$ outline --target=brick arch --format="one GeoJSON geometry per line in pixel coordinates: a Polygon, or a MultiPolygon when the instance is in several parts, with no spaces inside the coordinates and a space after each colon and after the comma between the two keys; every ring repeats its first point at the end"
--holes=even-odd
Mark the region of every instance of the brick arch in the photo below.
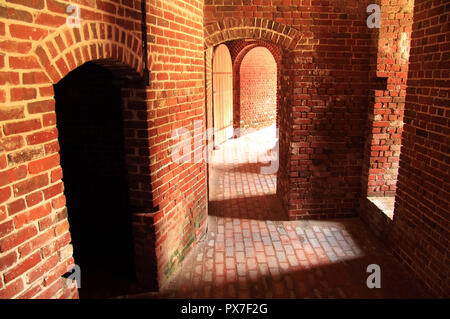
{"type": "MultiPolygon", "coordinates": [[[[207,58],[206,65],[212,64],[213,53],[210,49],[220,44],[234,40],[250,39],[263,41],[277,45],[280,49],[281,56],[279,66],[277,69],[279,83],[277,83],[277,101],[277,124],[279,128],[279,168],[277,174],[277,194],[282,200],[284,210],[288,211],[290,179],[289,174],[289,165],[291,138],[290,129],[292,125],[291,109],[296,97],[293,93],[294,72],[292,72],[295,53],[300,45],[303,33],[296,29],[287,25],[264,18],[226,18],[210,23],[204,27],[204,46],[207,58]]],[[[207,100],[212,101],[212,82],[211,77],[209,83],[207,80],[207,100]]],[[[233,117],[233,125],[235,128],[237,119],[233,117]]],[[[212,107],[211,103],[208,109],[212,107]]],[[[235,103],[233,107],[235,110],[235,103]]]]}
{"type": "Polygon", "coordinates": [[[298,41],[302,38],[302,33],[296,29],[287,25],[264,18],[226,18],[224,19],[205,26],[204,31],[205,37],[204,44],[206,48],[212,47],[224,42],[237,39],[242,39],[247,38],[264,40],[272,42],[287,50],[292,50],[296,48],[298,41]]]}
{"type": "MultiPolygon", "coordinates": [[[[156,215],[152,214],[158,209],[154,207],[153,197],[152,180],[150,169],[148,130],[150,125],[148,121],[146,88],[142,78],[143,67],[141,42],[139,38],[120,26],[102,22],[86,22],[81,24],[80,28],[69,28],[65,26],[45,38],[34,49],[34,53],[50,83],[56,84],[72,71],[89,62],[99,65],[110,71],[121,86],[121,93],[125,134],[125,158],[127,169],[127,178],[134,245],[135,265],[136,276],[141,285],[153,290],[158,288],[158,277],[155,252],[154,230],[149,226],[156,215]]],[[[55,114],[55,101],[53,97],[48,100],[53,117],[55,114]]],[[[70,216],[70,206],[67,211],[70,216]]],[[[58,151],[60,147],[57,139],[58,151]]]]}
{"type": "MultiPolygon", "coordinates": [[[[123,64],[128,66],[137,73],[142,74],[143,67],[141,42],[139,38],[120,26],[103,22],[83,22],[79,28],[70,28],[66,25],[58,31],[54,32],[43,40],[33,51],[36,56],[44,71],[52,82],[56,83],[73,70],[85,63],[90,61],[101,60],[109,60],[119,62],[115,65],[123,64]]],[[[114,66],[107,67],[114,71],[114,66]]]]}
{"type": "Polygon", "coordinates": [[[277,45],[271,42],[263,40],[253,39],[240,39],[238,40],[234,40],[227,43],[230,49],[231,57],[234,64],[239,61],[241,62],[244,56],[252,49],[256,47],[264,47],[270,51],[277,63],[277,64],[281,64],[281,48],[277,45]]]}
{"type": "MultiPolygon", "coordinates": [[[[233,63],[233,126],[235,129],[240,127],[240,66],[245,56],[253,49],[259,47],[263,47],[269,50],[275,60],[277,67],[277,115],[278,113],[278,108],[281,102],[280,100],[281,92],[281,67],[282,54],[280,46],[268,41],[258,40],[246,41],[249,39],[241,39],[228,42],[227,43],[230,50],[233,63]]],[[[277,125],[278,127],[278,120],[277,125]]]]}

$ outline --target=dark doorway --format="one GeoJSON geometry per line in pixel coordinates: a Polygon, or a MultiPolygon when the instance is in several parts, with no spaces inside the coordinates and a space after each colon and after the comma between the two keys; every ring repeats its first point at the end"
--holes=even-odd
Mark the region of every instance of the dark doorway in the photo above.
{"type": "Polygon", "coordinates": [[[126,294],[135,288],[135,278],[131,221],[125,160],[123,114],[120,84],[109,70],[93,63],[86,63],[73,71],[55,85],[56,114],[59,133],[60,152],[67,205],[75,262],[81,269],[81,288],[79,292],[81,298],[106,298],[126,294]]]}

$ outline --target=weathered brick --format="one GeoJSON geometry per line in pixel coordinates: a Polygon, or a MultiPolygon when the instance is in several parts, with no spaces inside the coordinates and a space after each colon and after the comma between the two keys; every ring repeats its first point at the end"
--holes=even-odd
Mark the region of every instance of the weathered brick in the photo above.
{"type": "Polygon", "coordinates": [[[22,166],[13,168],[6,171],[0,172],[0,186],[3,186],[8,184],[12,182],[20,180],[26,177],[27,173],[26,172],[26,168],[23,164],[22,166]]]}
{"type": "Polygon", "coordinates": [[[28,103],[27,109],[30,114],[41,113],[49,112],[54,111],[54,100],[52,99],[53,100],[49,100],[34,102],[28,103]]]}
{"type": "Polygon", "coordinates": [[[14,226],[12,221],[10,220],[5,222],[4,222],[0,224],[0,236],[5,236],[12,232],[14,230],[14,226]]]}
{"type": "Polygon", "coordinates": [[[34,40],[35,41],[43,39],[48,33],[48,31],[47,30],[34,27],[27,26],[15,24],[10,24],[9,29],[11,34],[14,38],[30,40],[34,40]]]}
{"type": "Polygon", "coordinates": [[[18,278],[18,279],[11,283],[5,286],[4,288],[0,289],[0,299],[11,299],[21,291],[23,290],[24,286],[23,282],[21,278],[18,278]]]}
{"type": "Polygon", "coordinates": [[[35,174],[46,171],[58,165],[59,165],[59,156],[60,155],[56,154],[49,157],[44,158],[33,161],[28,164],[28,170],[30,174],[35,174]]]}
{"type": "Polygon", "coordinates": [[[31,207],[39,203],[43,200],[43,196],[42,191],[38,191],[38,192],[33,193],[27,196],[26,195],[26,200],[28,207],[31,207]]]}
{"type": "Polygon", "coordinates": [[[33,20],[31,13],[26,11],[10,7],[6,7],[0,6],[0,17],[5,18],[9,18],[7,19],[22,21],[31,23],[33,20]]]}
{"type": "Polygon", "coordinates": [[[33,208],[25,212],[20,213],[14,216],[14,223],[16,228],[18,229],[24,225],[44,217],[51,213],[52,209],[51,210],[51,205],[50,203],[46,203],[46,204],[33,208]]]}
{"type": "Polygon", "coordinates": [[[11,88],[10,91],[11,101],[22,101],[31,100],[35,98],[37,96],[35,88],[11,88]]]}
{"type": "Polygon", "coordinates": [[[32,255],[26,259],[22,261],[4,274],[5,282],[6,283],[7,283],[13,280],[39,263],[41,260],[40,252],[37,252],[32,255]]]}
{"type": "Polygon", "coordinates": [[[10,253],[5,255],[1,257],[0,258],[0,271],[2,271],[8,268],[14,264],[17,260],[17,256],[16,252],[12,252],[10,253]]]}
{"type": "Polygon", "coordinates": [[[31,134],[26,137],[27,143],[30,145],[34,145],[43,143],[51,141],[56,139],[58,135],[58,132],[56,128],[52,128],[44,131],[41,131],[31,134]]]}
{"type": "Polygon", "coordinates": [[[40,175],[32,177],[22,182],[17,183],[13,185],[14,193],[15,196],[21,196],[29,193],[37,189],[41,188],[45,186],[49,183],[48,175],[45,173],[40,175]]]}
{"type": "MultiPolygon", "coordinates": [[[[0,72],[0,85],[11,84],[19,84],[20,82],[20,80],[19,73],[15,72],[0,72]]],[[[8,112],[8,110],[2,110],[2,114],[4,112],[8,112]]]]}
{"type": "Polygon", "coordinates": [[[36,58],[33,56],[27,57],[17,56],[19,57],[11,56],[9,58],[9,66],[14,69],[40,69],[40,65],[36,58]]]}
{"type": "Polygon", "coordinates": [[[66,23],[66,18],[64,17],[59,16],[46,13],[41,13],[35,18],[35,23],[39,25],[43,25],[53,27],[58,27],[66,23]]]}
{"type": "Polygon", "coordinates": [[[9,199],[11,195],[11,188],[9,187],[5,187],[1,189],[0,190],[0,203],[2,203],[9,199]]]}
{"type": "Polygon", "coordinates": [[[40,120],[36,119],[31,119],[29,120],[24,120],[19,122],[9,123],[8,123],[4,125],[4,129],[5,135],[9,135],[22,133],[39,129],[41,128],[41,124],[40,120]]]}
{"type": "Polygon", "coordinates": [[[10,203],[7,205],[8,209],[8,213],[10,216],[15,214],[26,209],[26,206],[25,201],[22,197],[21,199],[15,200],[15,201],[10,203]]]}
{"type": "MultiPolygon", "coordinates": [[[[14,152],[7,155],[8,162],[10,165],[14,165],[24,163],[41,156],[45,153],[42,147],[32,147],[34,148],[29,148],[17,151],[14,152]]],[[[22,141],[22,137],[20,137],[19,141],[22,141]]],[[[22,142],[20,142],[20,146],[22,146],[22,142]]]]}
{"type": "Polygon", "coordinates": [[[62,193],[63,191],[63,183],[61,182],[59,183],[57,183],[57,184],[43,190],[44,196],[44,197],[46,200],[51,198],[62,193]]]}
{"type": "MultiPolygon", "coordinates": [[[[36,84],[49,83],[49,80],[46,74],[42,72],[27,72],[29,73],[24,73],[22,77],[23,79],[23,84],[36,84]]],[[[28,105],[28,109],[30,113],[34,113],[30,110],[30,104],[28,105]]],[[[41,92],[40,96],[45,96],[41,92]]],[[[37,103],[44,103],[42,102],[34,102],[37,103]]],[[[40,90],[42,90],[41,87],[40,90]]]]}
{"type": "Polygon", "coordinates": [[[44,7],[44,0],[5,0],[10,3],[18,4],[32,8],[37,9],[43,9],[44,7]]]}
{"type": "Polygon", "coordinates": [[[51,228],[46,231],[42,232],[41,228],[41,233],[29,241],[18,247],[18,251],[20,256],[20,258],[22,258],[39,249],[45,245],[49,242],[55,237],[54,232],[51,228]]]}
{"type": "Polygon", "coordinates": [[[32,283],[36,280],[41,277],[56,266],[58,262],[58,255],[54,255],[45,260],[39,265],[32,270],[27,274],[27,283],[32,283]]]}
{"type": "Polygon", "coordinates": [[[34,225],[30,225],[26,227],[21,229],[14,233],[0,239],[0,252],[5,252],[11,249],[12,248],[16,247],[25,241],[29,239],[37,234],[37,230],[35,226],[34,225]]]}
{"type": "Polygon", "coordinates": [[[24,140],[22,136],[10,136],[12,137],[8,137],[0,138],[0,151],[4,151],[8,152],[13,151],[20,148],[24,145],[24,140]]]}

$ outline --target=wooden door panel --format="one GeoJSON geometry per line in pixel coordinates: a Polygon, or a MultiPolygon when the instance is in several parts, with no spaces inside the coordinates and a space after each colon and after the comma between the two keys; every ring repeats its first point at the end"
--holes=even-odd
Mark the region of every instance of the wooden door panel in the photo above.
{"type": "Polygon", "coordinates": [[[222,44],[217,47],[214,54],[213,63],[213,94],[214,124],[215,140],[214,144],[218,145],[222,143],[233,136],[233,102],[232,79],[232,67],[231,56],[226,45],[222,44]]]}

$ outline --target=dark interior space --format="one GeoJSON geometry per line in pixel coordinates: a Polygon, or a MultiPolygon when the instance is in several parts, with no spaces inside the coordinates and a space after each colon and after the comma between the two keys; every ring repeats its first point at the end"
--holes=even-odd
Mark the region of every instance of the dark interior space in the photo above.
{"type": "Polygon", "coordinates": [[[70,73],[55,86],[57,125],[59,132],[60,151],[70,227],[75,263],[81,267],[81,288],[79,292],[81,298],[106,298],[121,295],[136,289],[134,266],[131,220],[124,150],[124,133],[120,83],[110,71],[93,63],[86,63],[70,73]]]}

